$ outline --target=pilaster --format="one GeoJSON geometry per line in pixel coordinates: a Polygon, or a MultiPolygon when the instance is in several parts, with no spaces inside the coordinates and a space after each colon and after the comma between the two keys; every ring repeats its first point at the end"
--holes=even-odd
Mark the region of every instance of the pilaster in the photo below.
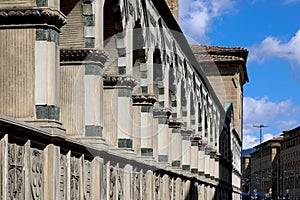
{"type": "Polygon", "coordinates": [[[157,108],[155,109],[154,110],[154,119],[155,117],[158,121],[157,140],[157,161],[163,164],[166,164],[170,162],[170,155],[169,150],[171,143],[169,136],[169,125],[168,127],[169,122],[169,118],[171,114],[171,110],[168,108],[157,108]]]}
{"type": "Polygon", "coordinates": [[[104,118],[103,114],[104,110],[103,105],[103,83],[102,70],[108,56],[101,50],[82,48],[84,49],[62,49],[60,55],[61,75],[60,79],[61,83],[60,94],[60,101],[62,106],[61,113],[61,118],[67,130],[67,134],[73,137],[90,143],[97,146],[105,146],[105,142],[102,137],[102,133],[104,124],[104,118]]]}
{"type": "Polygon", "coordinates": [[[106,116],[104,120],[104,137],[110,144],[119,148],[125,150],[133,151],[132,138],[133,124],[132,119],[133,113],[132,104],[132,91],[137,83],[134,78],[127,76],[104,76],[104,116],[106,116]]]}
{"type": "MultiPolygon", "coordinates": [[[[134,94],[133,96],[132,94],[133,106],[133,124],[134,122],[133,130],[134,128],[133,135],[133,147],[135,151],[139,155],[147,156],[151,156],[152,155],[147,155],[145,148],[147,148],[151,149],[153,145],[153,105],[157,100],[155,96],[154,95],[144,94],[134,94]]],[[[152,148],[152,152],[153,154],[153,150],[152,148]]]]}
{"type": "MultiPolygon", "coordinates": [[[[59,35],[60,29],[66,22],[65,16],[55,7],[56,3],[51,1],[41,7],[36,7],[35,2],[28,1],[20,2],[20,7],[16,7],[15,3],[5,1],[0,3],[0,38],[2,42],[0,46],[0,53],[2,56],[0,63],[1,69],[0,73],[1,78],[0,91],[3,95],[0,99],[0,113],[12,117],[31,123],[46,129],[53,134],[64,134],[64,131],[59,120],[60,107],[59,102],[59,75],[60,71],[59,66],[59,35]],[[54,7],[45,7],[52,5],[54,7]]],[[[38,1],[36,6],[41,6],[38,1]]]]}
{"type": "Polygon", "coordinates": [[[185,170],[190,171],[191,165],[190,167],[191,159],[191,135],[193,134],[193,130],[191,129],[183,129],[181,130],[182,148],[182,154],[181,152],[182,158],[182,166],[181,164],[182,170],[185,170]]]}

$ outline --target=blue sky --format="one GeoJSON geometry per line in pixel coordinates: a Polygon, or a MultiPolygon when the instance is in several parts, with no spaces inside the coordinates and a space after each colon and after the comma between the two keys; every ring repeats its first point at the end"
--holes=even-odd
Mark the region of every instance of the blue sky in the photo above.
{"type": "Polygon", "coordinates": [[[263,141],[280,135],[283,130],[291,129],[300,125],[300,17],[300,0],[179,0],[179,14],[180,18],[179,23],[184,33],[190,38],[199,44],[225,46],[242,46],[249,50],[247,65],[249,81],[244,87],[244,131],[243,144],[244,148],[252,147],[259,143],[259,130],[252,126],[261,124],[269,126],[263,129],[263,141]]]}

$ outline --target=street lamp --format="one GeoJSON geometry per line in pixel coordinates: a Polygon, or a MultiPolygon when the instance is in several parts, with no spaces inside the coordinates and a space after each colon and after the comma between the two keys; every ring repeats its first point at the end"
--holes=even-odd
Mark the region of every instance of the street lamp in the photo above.
{"type": "MultiPolygon", "coordinates": [[[[262,149],[261,145],[262,141],[262,128],[265,128],[269,126],[261,125],[254,125],[252,126],[260,129],[260,181],[262,181],[262,149]]],[[[262,186],[260,183],[260,192],[262,192],[262,186]]]]}

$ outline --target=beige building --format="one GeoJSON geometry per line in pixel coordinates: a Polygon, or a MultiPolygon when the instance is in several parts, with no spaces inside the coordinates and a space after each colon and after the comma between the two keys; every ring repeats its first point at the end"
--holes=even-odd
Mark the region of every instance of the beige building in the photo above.
{"type": "MultiPolygon", "coordinates": [[[[170,1],[168,6],[165,1],[144,0],[112,1],[74,0],[33,0],[15,1],[1,0],[0,5],[0,145],[0,199],[129,199],[239,199],[240,193],[239,179],[241,140],[238,127],[240,118],[236,121],[236,104],[233,100],[225,103],[204,72],[204,66],[198,62],[172,14],[177,13],[178,5],[177,1],[170,1]]],[[[238,75],[240,83],[237,94],[241,94],[243,84],[247,79],[242,75],[238,75]]],[[[245,75],[245,58],[242,70],[245,75]]]]}
{"type": "Polygon", "coordinates": [[[281,173],[280,178],[281,176],[280,189],[281,193],[285,196],[289,196],[289,198],[294,199],[299,199],[300,197],[300,142],[300,126],[293,128],[295,129],[283,131],[283,139],[281,142],[281,156],[280,161],[281,173]]]}
{"type": "Polygon", "coordinates": [[[227,140],[230,140],[230,152],[233,165],[232,174],[232,182],[235,193],[240,194],[242,172],[241,171],[241,161],[242,139],[242,127],[243,119],[242,121],[243,111],[243,85],[248,82],[248,76],[246,68],[246,64],[248,53],[247,49],[239,47],[204,46],[191,45],[191,47],[201,67],[217,95],[222,105],[226,107],[232,107],[232,125],[230,128],[230,135],[227,140]]]}
{"type": "Polygon", "coordinates": [[[250,185],[252,189],[252,193],[254,189],[262,194],[270,195],[274,198],[279,196],[279,182],[278,178],[280,173],[279,163],[280,151],[280,143],[283,139],[281,137],[277,137],[269,140],[261,144],[254,147],[257,150],[251,154],[251,181],[250,185]]]}

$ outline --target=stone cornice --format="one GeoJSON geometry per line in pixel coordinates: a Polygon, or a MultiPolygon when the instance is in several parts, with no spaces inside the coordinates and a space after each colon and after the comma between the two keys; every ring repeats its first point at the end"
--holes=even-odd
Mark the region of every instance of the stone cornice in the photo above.
{"type": "Polygon", "coordinates": [[[114,75],[110,76],[104,76],[104,89],[112,88],[113,89],[123,88],[132,89],[137,85],[137,81],[132,77],[128,76],[114,75]]]}
{"type": "Polygon", "coordinates": [[[61,49],[60,52],[60,60],[61,64],[66,64],[64,65],[73,64],[99,64],[103,67],[108,58],[108,56],[103,50],[95,49],[91,49],[85,48],[83,49],[61,49]]]}
{"type": "Polygon", "coordinates": [[[146,105],[153,106],[153,105],[157,100],[157,99],[155,95],[145,94],[133,94],[132,97],[134,106],[135,105],[146,105]]]}
{"type": "Polygon", "coordinates": [[[20,8],[0,9],[0,26],[5,25],[23,25],[21,26],[28,25],[48,25],[56,27],[59,30],[62,26],[66,24],[66,18],[64,14],[58,10],[53,8],[43,7],[35,7],[31,8],[20,8]]]}
{"type": "Polygon", "coordinates": [[[154,109],[153,110],[153,117],[156,118],[169,118],[170,114],[171,116],[171,112],[170,108],[156,108],[154,109]]]}
{"type": "Polygon", "coordinates": [[[169,128],[182,128],[180,127],[184,124],[180,121],[174,120],[170,120],[169,123],[169,128]]]}

